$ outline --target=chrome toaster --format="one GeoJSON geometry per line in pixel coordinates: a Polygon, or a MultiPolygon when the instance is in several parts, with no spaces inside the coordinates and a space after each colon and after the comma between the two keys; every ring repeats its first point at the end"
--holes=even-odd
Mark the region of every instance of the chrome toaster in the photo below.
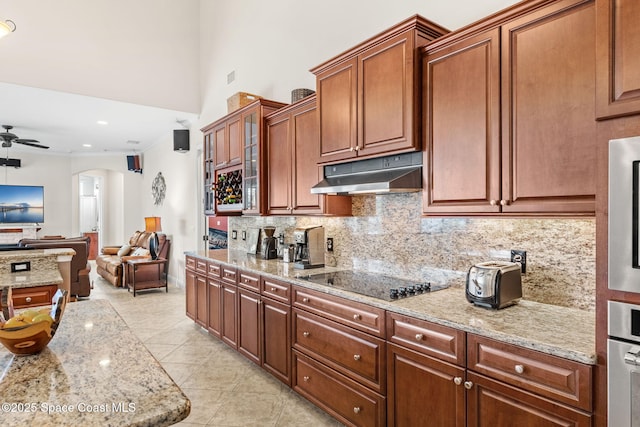
{"type": "Polygon", "coordinates": [[[522,296],[521,273],[520,264],[511,262],[496,262],[491,261],[476,264],[469,269],[466,282],[466,297],[468,301],[478,306],[496,309],[500,309],[516,303],[522,296]]]}

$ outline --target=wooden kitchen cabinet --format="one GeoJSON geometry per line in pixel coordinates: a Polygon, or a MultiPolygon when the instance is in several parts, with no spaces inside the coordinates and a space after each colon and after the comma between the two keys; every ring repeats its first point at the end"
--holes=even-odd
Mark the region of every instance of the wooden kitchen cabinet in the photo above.
{"type": "Polygon", "coordinates": [[[312,194],[310,188],[323,179],[322,168],[317,166],[319,158],[319,143],[318,120],[315,96],[310,96],[296,103],[277,111],[266,117],[267,137],[266,145],[268,177],[268,215],[310,214],[351,215],[351,198],[347,196],[331,196],[312,194]]]}
{"type": "Polygon", "coordinates": [[[237,278],[237,269],[225,265],[221,267],[221,283],[222,287],[221,308],[221,340],[236,350],[238,347],[238,327],[237,304],[238,295],[237,278]]]}
{"type": "MultiPolygon", "coordinates": [[[[20,288],[11,288],[11,297],[14,309],[19,309],[49,305],[51,305],[53,297],[58,290],[58,285],[44,285],[39,286],[20,288]]],[[[0,302],[1,300],[2,292],[0,289],[0,302]]]]}
{"type": "Polygon", "coordinates": [[[206,276],[207,272],[207,262],[197,258],[186,256],[185,281],[186,303],[186,312],[187,316],[202,326],[207,327],[208,311],[206,302],[207,290],[206,286],[207,280],[206,276]]]}
{"type": "Polygon", "coordinates": [[[222,320],[222,284],[220,278],[221,266],[209,260],[208,264],[207,285],[208,298],[207,296],[208,320],[207,329],[210,334],[215,336],[221,339],[222,334],[221,330],[222,320]]]}
{"type": "Polygon", "coordinates": [[[246,357],[289,386],[291,386],[291,309],[289,303],[279,302],[286,299],[290,285],[271,279],[266,279],[254,274],[240,270],[238,276],[238,351],[246,357]],[[269,298],[274,294],[279,301],[269,298]],[[264,289],[267,293],[261,294],[264,289]]]}
{"type": "Polygon", "coordinates": [[[261,214],[266,208],[262,188],[266,176],[263,171],[264,155],[264,131],[263,120],[264,116],[286,105],[278,102],[263,99],[259,99],[223,117],[201,129],[204,139],[204,213],[222,215],[246,213],[261,214]],[[230,186],[220,180],[220,176],[234,180],[234,184],[230,186]],[[230,194],[236,197],[231,201],[225,200],[228,188],[231,188],[230,194]]]}
{"type": "Polygon", "coordinates": [[[465,378],[465,369],[450,363],[445,362],[393,344],[387,344],[388,393],[387,398],[387,425],[396,427],[439,426],[466,427],[465,388],[457,384],[465,378]]]}
{"type": "Polygon", "coordinates": [[[559,404],[551,400],[545,399],[481,375],[468,371],[467,380],[471,386],[467,392],[468,427],[479,427],[485,425],[496,427],[528,426],[587,427],[592,426],[591,415],[559,404]]]}
{"type": "Polygon", "coordinates": [[[596,24],[597,33],[596,44],[597,61],[596,100],[596,112],[599,119],[636,114],[640,113],[640,33],[637,29],[637,25],[640,20],[640,3],[635,0],[596,0],[597,9],[596,24]]]}
{"type": "Polygon", "coordinates": [[[419,125],[421,110],[418,95],[420,91],[418,48],[449,31],[419,16],[415,16],[407,20],[311,70],[316,75],[320,128],[320,163],[336,162],[361,157],[367,157],[388,153],[416,151],[421,148],[419,125]]]}
{"type": "Polygon", "coordinates": [[[463,331],[394,313],[387,312],[387,423],[391,426],[420,426],[443,425],[464,427],[466,419],[465,390],[466,339],[463,331]]]}
{"type": "Polygon", "coordinates": [[[423,211],[427,214],[593,214],[595,210],[595,106],[593,96],[595,89],[595,0],[562,0],[533,8],[540,2],[532,2],[507,11],[504,15],[462,30],[424,47],[423,63],[425,124],[424,177],[427,185],[423,193],[423,211]]]}

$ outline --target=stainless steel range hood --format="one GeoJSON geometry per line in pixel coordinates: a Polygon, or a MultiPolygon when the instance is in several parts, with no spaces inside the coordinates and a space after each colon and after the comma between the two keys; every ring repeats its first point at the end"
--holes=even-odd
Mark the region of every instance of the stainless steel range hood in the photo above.
{"type": "Polygon", "coordinates": [[[327,166],[324,167],[324,180],[312,187],[311,193],[318,194],[337,194],[344,195],[373,193],[378,194],[397,192],[411,192],[420,191],[422,187],[422,153],[416,152],[327,166]]]}

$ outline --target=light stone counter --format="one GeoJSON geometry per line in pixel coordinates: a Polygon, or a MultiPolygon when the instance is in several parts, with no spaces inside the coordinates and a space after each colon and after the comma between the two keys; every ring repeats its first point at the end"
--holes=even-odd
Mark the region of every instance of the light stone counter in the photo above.
{"type": "Polygon", "coordinates": [[[167,426],[183,420],[190,413],[190,401],[178,387],[106,300],[90,300],[67,304],[60,326],[47,348],[37,355],[17,357],[0,346],[0,424],[16,426],[167,426]]]}
{"type": "Polygon", "coordinates": [[[6,251],[0,252],[0,290],[7,287],[18,288],[32,287],[46,285],[62,285],[64,280],[59,267],[59,263],[63,260],[68,264],[75,252],[72,248],[53,248],[51,249],[34,249],[28,250],[6,251]],[[26,271],[11,273],[11,263],[20,263],[20,262],[30,261],[30,271],[26,271]]]}
{"type": "Polygon", "coordinates": [[[297,285],[378,307],[393,312],[403,314],[513,344],[587,364],[596,364],[595,341],[595,313],[581,310],[523,300],[516,305],[500,310],[493,310],[477,307],[466,301],[463,282],[447,283],[450,287],[446,289],[390,302],[317,284],[298,278],[300,276],[337,270],[329,267],[310,270],[298,270],[293,268],[293,264],[284,263],[280,260],[267,260],[239,251],[213,250],[209,251],[186,252],[187,255],[214,260],[258,273],[272,278],[284,280],[297,285]]]}

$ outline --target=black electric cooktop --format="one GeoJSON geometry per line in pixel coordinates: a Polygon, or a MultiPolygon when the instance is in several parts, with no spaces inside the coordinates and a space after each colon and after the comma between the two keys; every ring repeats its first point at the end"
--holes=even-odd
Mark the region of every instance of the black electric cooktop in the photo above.
{"type": "Polygon", "coordinates": [[[446,285],[434,285],[428,282],[424,282],[414,281],[387,276],[379,274],[348,270],[325,273],[322,273],[299,276],[298,278],[315,283],[332,287],[388,301],[392,301],[418,295],[443,289],[449,287],[446,285]]]}

